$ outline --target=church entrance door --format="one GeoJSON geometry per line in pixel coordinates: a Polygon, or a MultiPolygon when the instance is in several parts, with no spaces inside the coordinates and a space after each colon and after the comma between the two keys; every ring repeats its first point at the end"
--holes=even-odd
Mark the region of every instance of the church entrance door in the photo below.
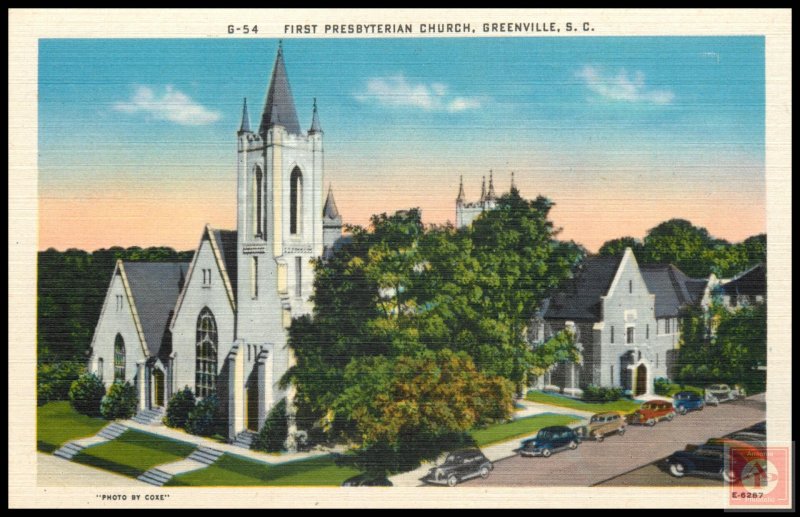
{"type": "Polygon", "coordinates": [[[246,389],[246,417],[245,417],[247,429],[254,432],[258,432],[258,391],[255,387],[251,386],[246,389]]]}
{"type": "Polygon", "coordinates": [[[153,369],[154,391],[153,403],[157,407],[162,407],[164,404],[164,398],[165,386],[164,373],[158,369],[153,369]]]}
{"type": "Polygon", "coordinates": [[[647,368],[644,364],[640,364],[636,370],[636,387],[634,392],[634,396],[638,396],[643,394],[647,392],[647,368]]]}

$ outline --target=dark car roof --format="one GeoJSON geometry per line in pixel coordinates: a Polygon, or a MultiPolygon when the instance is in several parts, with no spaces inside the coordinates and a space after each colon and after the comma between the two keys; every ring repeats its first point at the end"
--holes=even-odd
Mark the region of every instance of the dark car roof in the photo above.
{"type": "Polygon", "coordinates": [[[572,429],[566,426],[552,426],[548,427],[545,427],[540,429],[540,431],[557,432],[571,431],[572,429]]]}

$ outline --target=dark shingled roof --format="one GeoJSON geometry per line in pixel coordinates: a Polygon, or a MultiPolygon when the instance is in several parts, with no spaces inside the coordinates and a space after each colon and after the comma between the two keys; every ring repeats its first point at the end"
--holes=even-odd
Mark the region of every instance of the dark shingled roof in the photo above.
{"type": "Polygon", "coordinates": [[[757,295],[766,295],[766,266],[762,263],[746,271],[741,274],[722,286],[724,293],[729,296],[744,295],[752,296],[757,295]]]}
{"type": "Polygon", "coordinates": [[[299,135],[301,131],[295,107],[288,80],[284,62],[282,48],[279,47],[269,87],[259,130],[259,134],[265,134],[269,128],[276,124],[283,126],[287,132],[299,135]]]}
{"type": "Polygon", "coordinates": [[[639,266],[648,289],[655,297],[655,318],[678,316],[680,308],[685,305],[696,303],[702,295],[705,284],[698,290],[699,283],[707,281],[700,279],[691,279],[676,267],[668,264],[645,264],[639,266]]]}
{"type": "Polygon", "coordinates": [[[212,233],[222,257],[234,295],[234,301],[236,300],[237,290],[237,231],[233,230],[213,230],[212,233]]]}
{"type": "Polygon", "coordinates": [[[182,286],[182,277],[184,279],[190,263],[123,262],[124,271],[128,282],[147,346],[151,356],[157,356],[162,344],[162,340],[182,286]]]}
{"type": "Polygon", "coordinates": [[[614,278],[622,257],[588,257],[579,268],[574,277],[564,288],[551,297],[549,305],[545,312],[544,317],[550,319],[561,319],[599,321],[601,314],[600,297],[606,295],[614,278]]]}

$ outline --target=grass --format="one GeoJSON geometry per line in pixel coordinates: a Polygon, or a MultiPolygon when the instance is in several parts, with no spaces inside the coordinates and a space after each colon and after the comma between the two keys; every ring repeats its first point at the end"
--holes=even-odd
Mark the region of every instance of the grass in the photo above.
{"type": "Polygon", "coordinates": [[[85,416],[76,412],[67,401],[57,401],[48,403],[37,408],[37,449],[41,451],[51,453],[55,451],[67,442],[75,439],[93,436],[110,422],[105,419],[85,416]]]}
{"type": "Polygon", "coordinates": [[[271,466],[235,455],[225,454],[214,464],[206,468],[176,476],[166,486],[340,486],[343,481],[361,473],[358,469],[337,466],[332,458],[328,456],[271,466]]]}
{"type": "Polygon", "coordinates": [[[682,386],[679,384],[671,383],[667,393],[665,396],[673,397],[677,393],[683,391],[691,391],[697,393],[702,396],[704,393],[704,389],[698,387],[687,385],[682,386]]]}
{"type": "Polygon", "coordinates": [[[579,420],[578,418],[566,415],[550,414],[543,414],[519,419],[509,423],[491,425],[482,429],[473,430],[470,434],[475,440],[477,445],[480,447],[515,438],[532,434],[544,427],[559,425],[568,425],[579,420]]]}
{"type": "Polygon", "coordinates": [[[85,449],[74,457],[73,461],[132,477],[137,477],[154,466],[179,460],[188,456],[196,447],[192,444],[173,440],[147,433],[129,429],[115,440],[85,449]]]}
{"type": "Polygon", "coordinates": [[[531,391],[525,396],[528,401],[565,407],[577,410],[597,413],[609,411],[619,411],[625,413],[631,412],[639,408],[640,404],[628,399],[621,399],[613,402],[599,403],[591,403],[573,399],[559,395],[550,394],[537,391],[531,391]]]}

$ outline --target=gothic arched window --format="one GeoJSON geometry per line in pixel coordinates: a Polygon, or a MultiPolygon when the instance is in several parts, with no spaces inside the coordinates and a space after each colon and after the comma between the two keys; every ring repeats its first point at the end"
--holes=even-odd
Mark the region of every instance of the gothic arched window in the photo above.
{"type": "Polygon", "coordinates": [[[256,167],[255,172],[255,183],[254,187],[255,191],[255,205],[256,233],[256,237],[262,237],[264,233],[263,222],[264,218],[263,216],[264,212],[263,203],[263,174],[260,167],[256,167]]]}
{"type": "Polygon", "coordinates": [[[300,233],[302,226],[301,222],[302,212],[302,174],[299,168],[295,167],[290,176],[290,234],[294,235],[300,233]]]}
{"type": "Polygon", "coordinates": [[[126,366],[125,359],[125,347],[124,340],[120,334],[116,335],[114,347],[114,381],[125,381],[125,370],[126,366]]]}
{"type": "Polygon", "coordinates": [[[217,348],[218,340],[216,323],[212,313],[206,306],[200,313],[197,324],[196,353],[196,395],[200,397],[205,397],[214,394],[216,389],[217,361],[217,348]]]}

